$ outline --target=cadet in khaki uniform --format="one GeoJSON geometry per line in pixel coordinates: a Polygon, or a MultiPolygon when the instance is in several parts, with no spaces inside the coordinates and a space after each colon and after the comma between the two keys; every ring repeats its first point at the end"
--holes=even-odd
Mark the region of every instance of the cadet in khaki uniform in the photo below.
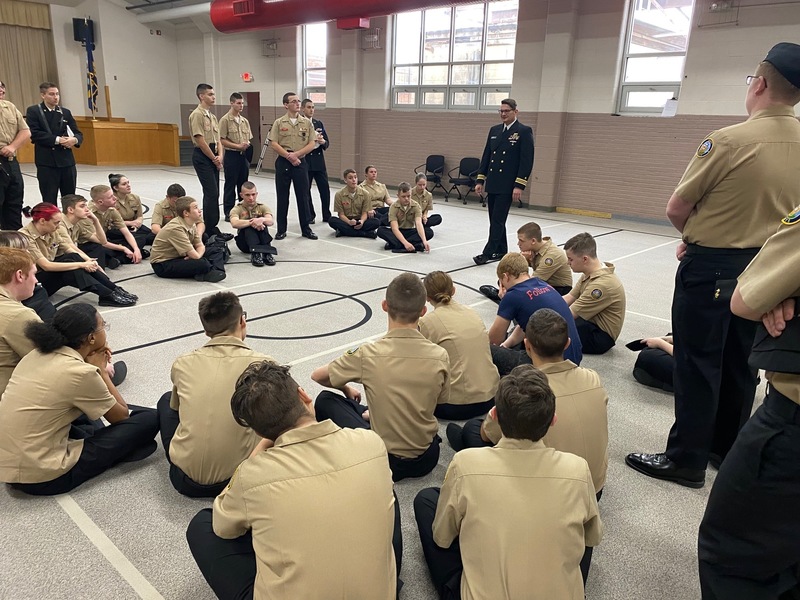
{"type": "Polygon", "coordinates": [[[415,498],[414,510],[424,554],[434,586],[443,598],[510,600],[584,600],[584,588],[579,567],[586,547],[594,547],[600,542],[603,532],[590,471],[584,458],[546,447],[542,438],[556,421],[555,397],[543,374],[530,365],[521,365],[500,381],[496,396],[497,414],[504,436],[495,448],[477,448],[458,453],[449,465],[443,487],[423,489],[415,498]]]}
{"type": "Polygon", "coordinates": [[[241,195],[242,185],[248,180],[250,163],[248,155],[252,153],[251,146],[251,140],[253,136],[248,119],[242,115],[244,100],[242,94],[235,92],[230,95],[230,104],[231,108],[219,121],[219,132],[221,143],[225,148],[223,162],[225,177],[223,196],[223,205],[225,220],[229,219],[230,212],[234,207],[236,200],[241,195]]]}
{"type": "Polygon", "coordinates": [[[373,239],[377,237],[376,231],[380,223],[378,219],[368,216],[370,204],[367,194],[358,184],[357,173],[352,169],[346,169],[342,175],[347,186],[337,192],[334,199],[334,212],[337,216],[332,216],[328,219],[329,225],[335,232],[336,237],[344,236],[351,237],[368,237],[373,239]]]}
{"type": "Polygon", "coordinates": [[[211,339],[201,348],[180,357],[173,363],[171,372],[172,390],[161,397],[157,405],[163,446],[170,464],[169,476],[174,488],[182,494],[192,497],[216,497],[225,487],[237,466],[248,457],[258,442],[257,436],[251,429],[240,426],[231,415],[230,399],[239,376],[252,363],[272,358],[252,350],[244,343],[247,329],[246,316],[236,295],[230,292],[220,292],[200,300],[198,312],[206,335],[211,339]]]}
{"type": "Polygon", "coordinates": [[[377,232],[378,237],[385,241],[385,249],[395,252],[430,252],[430,246],[428,242],[434,235],[432,229],[422,224],[422,212],[418,204],[411,199],[410,184],[403,182],[398,185],[398,199],[389,207],[388,218],[389,227],[381,226],[377,232]]]}
{"type": "Polygon", "coordinates": [[[379,219],[382,225],[388,224],[388,216],[389,206],[394,202],[391,198],[385,185],[377,181],[377,167],[370,165],[365,168],[365,179],[360,185],[368,195],[370,206],[369,217],[374,217],[379,219]]]}
{"type": "Polygon", "coordinates": [[[281,240],[285,238],[288,224],[289,191],[293,184],[297,204],[298,216],[303,237],[316,240],[318,236],[310,229],[310,192],[307,163],[304,157],[314,149],[317,138],[312,122],[300,113],[300,100],[294,92],[287,92],[283,97],[283,104],[288,112],[274,122],[269,133],[270,147],[278,154],[275,164],[276,171],[275,180],[277,199],[277,233],[274,239],[281,240]]]}
{"type": "Polygon", "coordinates": [[[14,104],[5,99],[5,84],[0,81],[0,88],[4,94],[0,98],[0,168],[6,175],[0,174],[0,229],[9,230],[19,230],[22,226],[21,214],[24,196],[24,184],[16,153],[31,137],[30,130],[21,113],[14,104]]]}
{"type": "Polygon", "coordinates": [[[116,209],[116,199],[110,186],[102,185],[96,185],[91,188],[90,193],[93,202],[91,209],[97,217],[106,235],[107,241],[103,246],[113,253],[114,257],[126,264],[138,264],[146,254],[127,227],[121,215],[116,209]]]}
{"type": "Polygon", "coordinates": [[[130,179],[122,174],[109,174],[109,183],[117,200],[115,207],[122,217],[125,224],[136,240],[137,244],[140,248],[153,243],[154,235],[150,228],[143,224],[143,210],[140,197],[132,192],[130,179]]]}
{"type": "Polygon", "coordinates": [[[0,397],[5,389],[13,371],[20,359],[34,349],[32,341],[24,334],[27,323],[40,322],[39,318],[33,310],[24,306],[22,302],[32,296],[37,282],[36,275],[36,267],[29,253],[23,249],[0,247],[0,397]]]}
{"type": "Polygon", "coordinates": [[[441,271],[434,271],[425,276],[424,281],[428,302],[432,304],[435,310],[424,315],[419,322],[419,329],[421,334],[447,351],[450,361],[451,384],[449,403],[437,405],[434,415],[440,419],[461,420],[484,414],[494,405],[494,396],[499,380],[499,374],[492,361],[487,330],[481,318],[472,308],[462,305],[454,300],[455,288],[449,275],[441,271]]]}
{"type": "Polygon", "coordinates": [[[84,197],[72,194],[63,196],[61,200],[62,210],[64,217],[61,223],[61,232],[76,246],[89,257],[96,259],[101,267],[114,269],[120,265],[120,261],[113,257],[112,253],[104,248],[107,241],[104,229],[97,216],[90,210],[84,197]]]}
{"type": "Polygon", "coordinates": [[[797,459],[797,449],[800,445],[800,372],[796,359],[800,346],[800,264],[797,260],[797,250],[800,246],[800,205],[783,219],[776,234],[770,238],[739,278],[730,306],[733,313],[745,319],[763,322],[765,327],[757,335],[751,362],[758,354],[760,361],[753,365],[765,369],[769,384],[764,402],[741,429],[714,482],[699,533],[700,582],[704,600],[720,600],[730,598],[766,599],[791,597],[786,592],[798,584],[797,564],[800,553],[800,518],[796,512],[800,501],[800,470],[797,459]],[[787,362],[781,355],[792,357],[787,362]],[[766,345],[774,347],[768,353],[766,345]]]}
{"type": "Polygon", "coordinates": [[[621,280],[614,274],[615,268],[613,264],[600,261],[597,257],[596,242],[589,233],[582,233],[572,237],[566,242],[564,247],[570,268],[575,272],[582,275],[571,291],[564,298],[575,320],[583,351],[588,354],[603,354],[613,347],[621,331],[625,319],[626,296],[621,280]]]}
{"type": "Polygon", "coordinates": [[[274,224],[271,208],[257,202],[258,192],[254,183],[247,181],[242,186],[241,197],[242,201],[230,211],[230,223],[239,232],[235,239],[237,246],[242,252],[251,254],[251,262],[254,266],[275,265],[275,260],[273,256],[275,249],[271,246],[272,238],[268,231],[268,227],[274,224]]]}
{"type": "Polygon", "coordinates": [[[222,233],[218,230],[219,214],[219,172],[223,166],[223,147],[219,142],[219,125],[216,117],[211,111],[216,101],[215,92],[212,85],[201,83],[196,87],[196,94],[200,102],[198,106],[189,114],[189,128],[194,146],[192,158],[192,163],[203,190],[202,209],[206,219],[207,231],[209,235],[222,233]]]}
{"type": "Polygon", "coordinates": [[[449,403],[450,393],[449,359],[446,350],[424,338],[418,330],[418,319],[425,314],[425,289],[418,277],[409,272],[395,278],[388,287],[381,307],[388,315],[388,332],[381,340],[350,350],[346,354],[313,372],[311,378],[321,385],[341,390],[345,396],[328,391],[321,392],[314,403],[318,420],[329,418],[342,427],[373,429],[383,440],[387,448],[394,481],[426,475],[437,465],[439,454],[438,424],[434,414],[437,405],[449,403]],[[361,392],[350,386],[348,382],[358,382],[364,385],[367,398],[367,408],[360,404],[361,392]]]}
{"type": "Polygon", "coordinates": [[[674,355],[675,420],[664,453],[632,453],[626,457],[626,464],[646,475],[696,488],[704,485],[707,463],[718,464],[724,459],[751,410],[757,384],[756,371],[747,365],[755,333],[756,324],[733,315],[728,305],[735,281],[788,212],[800,203],[800,182],[796,165],[800,164],[800,127],[794,108],[800,99],[800,45],[783,42],[774,46],[749,78],[745,104],[749,117],[746,121],[712,133],[699,147],[667,205],[667,216],[684,238],[676,250],[680,263],[676,275],[672,312],[674,355]]]}
{"type": "MultiPolygon", "coordinates": [[[[156,235],[166,223],[177,216],[175,208],[177,200],[182,197],[186,196],[185,189],[179,184],[175,183],[170,185],[167,190],[165,199],[155,205],[151,219],[151,230],[156,235]]],[[[195,225],[197,233],[200,235],[204,243],[208,240],[205,231],[205,225],[202,219],[195,225]]]]}
{"type": "Polygon", "coordinates": [[[412,191],[412,198],[420,207],[422,211],[422,216],[423,224],[428,227],[433,227],[441,224],[442,220],[442,216],[438,214],[428,215],[433,208],[433,202],[432,193],[427,190],[427,179],[425,173],[418,173],[415,177],[415,185],[412,191]]]}
{"type": "Polygon", "coordinates": [[[93,306],[78,302],[59,309],[52,324],[30,323],[24,331],[36,348],[22,358],[13,373],[0,403],[0,480],[26,493],[37,495],[61,494],[69,491],[121,461],[131,462],[147,457],[157,448],[154,437],[158,430],[158,421],[155,409],[128,406],[111,381],[106,369],[110,357],[106,336],[107,325],[93,306]],[[92,431],[86,439],[69,439],[71,423],[83,415],[94,421],[103,416],[111,425],[92,431]]]}
{"type": "Polygon", "coordinates": [[[202,217],[196,201],[189,196],[180,198],[176,203],[175,210],[179,216],[170,220],[158,233],[152,245],[150,260],[153,269],[157,276],[167,278],[194,278],[199,281],[219,282],[227,277],[224,268],[224,255],[219,248],[206,249],[196,228],[202,217]]]}
{"type": "Polygon", "coordinates": [[[386,448],[378,436],[369,431],[338,428],[332,421],[316,422],[312,400],[289,374],[289,368],[265,361],[249,366],[238,380],[230,405],[236,422],[251,427],[264,438],[250,457],[240,465],[226,489],[215,499],[213,508],[200,511],[188,526],[187,541],[200,569],[218,598],[233,598],[327,600],[331,598],[394,600],[402,552],[399,512],[393,493],[386,448]]]}

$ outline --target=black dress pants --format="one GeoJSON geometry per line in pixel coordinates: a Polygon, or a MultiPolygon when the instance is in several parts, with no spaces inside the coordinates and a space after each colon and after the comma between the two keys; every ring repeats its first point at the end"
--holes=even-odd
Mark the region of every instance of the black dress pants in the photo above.
{"type": "Polygon", "coordinates": [[[21,211],[23,206],[24,192],[24,184],[18,160],[0,157],[0,169],[4,173],[0,173],[0,229],[18,231],[22,226],[22,220],[21,211]]]}
{"type": "Polygon", "coordinates": [[[223,166],[225,178],[223,190],[223,205],[224,215],[227,216],[234,207],[241,191],[242,184],[248,180],[249,174],[249,162],[246,156],[245,152],[234,150],[226,149],[223,158],[223,166]]]}
{"type": "Polygon", "coordinates": [[[212,269],[212,265],[205,257],[197,259],[184,259],[178,258],[156,263],[152,263],[152,267],[156,275],[163,278],[191,278],[197,275],[202,275],[207,273],[212,269]]]}
{"type": "Polygon", "coordinates": [[[118,463],[123,462],[132,462],[144,459],[155,451],[157,445],[154,439],[159,427],[156,409],[128,405],[132,412],[127,419],[104,427],[84,439],[82,452],[76,464],[67,472],[52,481],[32,484],[11,484],[14,488],[33,495],[53,495],[66,493],[118,463]]]}
{"type": "Polygon", "coordinates": [[[307,161],[301,159],[301,164],[295,167],[286,159],[279,156],[275,163],[275,180],[277,199],[277,228],[278,234],[285,233],[288,225],[288,215],[290,187],[293,186],[295,195],[301,231],[305,233],[312,232],[309,225],[310,219],[309,213],[310,195],[307,161]]]}
{"type": "Polygon", "coordinates": [[[576,328],[578,332],[582,347],[583,354],[603,354],[612,348],[615,344],[615,340],[606,332],[594,323],[586,320],[578,316],[575,320],[576,328]]]}
{"type": "Polygon", "coordinates": [[[524,350],[511,349],[491,344],[490,349],[493,364],[497,367],[499,375],[502,377],[509,374],[516,366],[527,364],[531,364],[531,359],[524,350]]]}
{"type": "Polygon", "coordinates": [[[75,194],[77,181],[77,169],[75,165],[62,167],[41,166],[37,164],[37,175],[40,193],[43,201],[53,204],[57,204],[58,196],[60,191],[61,197],[71,194],[75,194]]]}
{"type": "MultiPolygon", "coordinates": [[[[377,235],[388,244],[390,245],[390,249],[404,249],[404,247],[400,242],[393,232],[390,226],[382,226],[377,230],[377,235]]],[[[422,245],[422,240],[415,227],[406,229],[400,229],[401,234],[405,237],[408,242],[416,247],[422,245]]],[[[426,238],[428,241],[434,237],[434,231],[425,225],[424,230],[426,238]]]]}
{"type": "Polygon", "coordinates": [[[426,222],[424,222],[425,227],[432,227],[440,225],[442,222],[442,218],[440,214],[433,214],[428,217],[426,222]]]}
{"type": "MultiPolygon", "coordinates": [[[[371,429],[369,422],[361,416],[367,410],[367,406],[361,404],[340,394],[325,390],[318,395],[314,404],[317,421],[321,422],[326,419],[331,419],[337,426],[345,428],[358,428],[371,429]]],[[[389,454],[389,463],[393,476],[393,481],[397,482],[409,477],[421,477],[431,472],[438,462],[440,451],[441,438],[436,434],[430,446],[419,456],[414,458],[405,458],[389,454]]]]}
{"type": "MultiPolygon", "coordinates": [[[[95,293],[101,298],[110,296],[112,292],[117,287],[102,271],[88,272],[81,268],[76,270],[55,272],[41,270],[37,271],[37,278],[50,296],[63,287],[74,287],[80,290],[95,293]]],[[[73,253],[67,253],[55,258],[53,262],[83,262],[84,260],[80,255],[73,253]]]]}
{"type": "Polygon", "coordinates": [[[480,434],[481,429],[484,419],[478,418],[474,418],[467,421],[462,428],[461,436],[464,449],[465,448],[471,448],[490,447],[494,445],[490,442],[484,441],[480,434]]]}
{"type": "MultiPolygon", "coordinates": [[[[199,148],[195,147],[192,156],[192,163],[201,185],[203,193],[202,205],[203,215],[203,219],[206,226],[206,233],[209,235],[219,233],[218,225],[219,221],[219,170],[213,162],[199,148]]],[[[211,145],[212,152],[215,152],[215,146],[211,145]]]]}
{"type": "Polygon", "coordinates": [[[316,182],[318,191],[320,196],[320,201],[323,220],[327,222],[331,219],[330,202],[330,190],[327,172],[326,170],[309,170],[309,215],[311,220],[316,219],[316,213],[313,206],[313,200],[310,194],[311,183],[316,182]]]}
{"type": "Polygon", "coordinates": [[[512,194],[494,194],[488,193],[487,198],[488,210],[490,223],[488,240],[481,254],[487,257],[494,255],[504,256],[508,251],[507,239],[506,232],[506,223],[509,211],[512,204],[512,194]]]}
{"type": "MultiPolygon", "coordinates": [[[[55,307],[49,299],[49,295],[45,289],[41,284],[37,284],[34,289],[34,294],[29,298],[22,301],[23,305],[33,310],[39,317],[42,321],[48,323],[52,321],[55,315],[56,311],[55,307]]],[[[39,273],[36,274],[38,279],[39,273]]]]}
{"type": "Polygon", "coordinates": [[[463,567],[458,536],[452,543],[449,548],[440,548],[433,539],[433,524],[440,493],[440,488],[425,488],[418,493],[414,500],[413,507],[423,553],[430,573],[432,582],[441,600],[460,600],[461,596],[460,589],[463,567]]]}
{"type": "Polygon", "coordinates": [[[342,236],[351,237],[372,237],[371,233],[378,229],[380,223],[377,218],[367,218],[360,229],[356,229],[337,216],[329,216],[328,221],[329,226],[336,231],[342,236]]]}
{"type": "Polygon", "coordinates": [[[757,384],[756,373],[747,363],[755,335],[756,323],[734,316],[730,310],[730,297],[736,280],[758,250],[717,250],[690,245],[677,270],[672,309],[675,369],[674,374],[675,408],[676,419],[669,434],[666,455],[682,468],[706,469],[709,453],[715,453],[724,459],[742,426],[750,416],[757,384]]]}
{"type": "Polygon", "coordinates": [[[234,241],[241,252],[245,253],[253,252],[253,248],[260,246],[270,246],[273,238],[269,233],[267,229],[261,230],[257,230],[252,227],[247,227],[239,229],[234,241]]]}
{"type": "Polygon", "coordinates": [[[470,419],[477,416],[486,414],[495,404],[494,399],[487,400],[489,401],[460,405],[452,404],[438,404],[433,414],[439,419],[452,420],[461,420],[470,419]]]}
{"type": "Polygon", "coordinates": [[[636,360],[633,371],[634,378],[640,383],[647,386],[657,388],[669,392],[674,392],[673,382],[674,360],[672,355],[659,348],[652,348],[648,347],[641,350],[636,360]]]}

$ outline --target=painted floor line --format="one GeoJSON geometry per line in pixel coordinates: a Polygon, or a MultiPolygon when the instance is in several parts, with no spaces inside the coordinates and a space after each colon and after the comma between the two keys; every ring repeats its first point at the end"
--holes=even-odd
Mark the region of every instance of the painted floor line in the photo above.
{"type": "Polygon", "coordinates": [[[671,323],[671,319],[668,319],[651,315],[641,313],[629,310],[626,310],[626,314],[630,314],[633,315],[652,319],[661,321],[667,323],[671,323]]]}
{"type": "Polygon", "coordinates": [[[649,252],[649,251],[680,242],[681,240],[676,238],[667,242],[648,248],[612,259],[611,258],[611,262],[614,263],[644,253],[649,252]]]}

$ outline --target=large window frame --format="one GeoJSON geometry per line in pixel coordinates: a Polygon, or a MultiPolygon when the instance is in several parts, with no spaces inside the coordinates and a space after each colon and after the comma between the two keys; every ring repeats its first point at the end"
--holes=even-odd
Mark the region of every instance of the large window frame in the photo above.
{"type": "MultiPolygon", "coordinates": [[[[391,109],[485,111],[496,110],[501,100],[510,96],[512,87],[518,11],[518,2],[505,0],[505,2],[487,2],[477,5],[463,5],[405,12],[394,16],[391,85],[391,109]],[[501,52],[511,50],[511,56],[487,60],[487,48],[492,52],[490,26],[491,4],[495,7],[507,5],[515,10],[513,43],[497,45],[501,52]],[[426,26],[434,13],[449,9],[449,41],[441,43],[448,45],[447,59],[430,60],[426,53],[426,26]],[[476,60],[454,60],[455,52],[474,52],[477,46],[476,40],[462,40],[458,33],[466,30],[464,24],[458,22],[459,12],[480,5],[483,9],[480,48],[480,58],[476,60]],[[419,52],[416,61],[398,60],[398,44],[409,35],[408,31],[401,31],[403,17],[412,18],[419,14],[419,52]],[[425,82],[426,71],[433,72],[446,73],[446,83],[429,84],[425,82]],[[504,69],[508,69],[508,78],[500,83],[487,82],[488,76],[494,68],[495,76],[504,69]],[[459,76],[471,80],[468,84],[452,83],[459,76]],[[402,72],[409,81],[399,81],[398,72],[402,72]]],[[[502,41],[503,37],[501,32],[495,39],[502,41]]]]}
{"type": "Polygon", "coordinates": [[[327,26],[326,22],[302,25],[303,56],[302,87],[303,98],[310,98],[314,103],[315,107],[322,107],[326,106],[327,94],[326,88],[327,80],[327,26]],[[324,41],[321,45],[317,37],[324,34],[324,41]]]}

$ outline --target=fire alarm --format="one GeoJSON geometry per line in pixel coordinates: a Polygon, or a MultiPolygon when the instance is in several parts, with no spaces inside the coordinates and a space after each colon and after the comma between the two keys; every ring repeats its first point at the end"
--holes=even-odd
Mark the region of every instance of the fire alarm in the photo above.
{"type": "Polygon", "coordinates": [[[248,83],[254,81],[254,77],[252,73],[248,72],[241,73],[241,77],[243,81],[248,83]]]}

